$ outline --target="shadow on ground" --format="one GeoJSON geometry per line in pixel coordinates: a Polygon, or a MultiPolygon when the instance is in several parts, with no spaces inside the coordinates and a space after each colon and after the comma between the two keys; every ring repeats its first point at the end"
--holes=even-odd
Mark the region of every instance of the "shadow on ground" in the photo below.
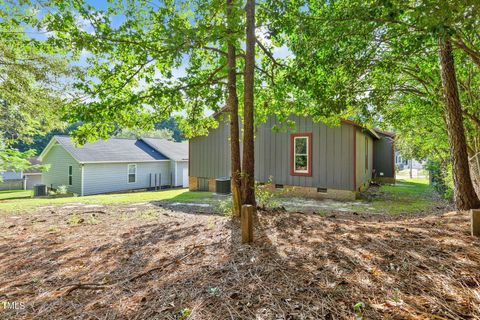
{"type": "Polygon", "coordinates": [[[41,227],[22,229],[2,237],[0,241],[0,301],[21,302],[27,307],[22,310],[4,310],[0,317],[20,319],[38,318],[81,319],[352,319],[356,313],[366,319],[451,318],[464,319],[480,317],[480,241],[469,236],[467,214],[457,213],[392,219],[366,215],[336,212],[326,216],[278,211],[261,211],[256,218],[255,243],[250,246],[239,244],[238,222],[216,215],[198,215],[157,207],[157,215],[151,220],[117,220],[107,216],[98,224],[62,228],[60,232],[52,233],[41,227]]]}

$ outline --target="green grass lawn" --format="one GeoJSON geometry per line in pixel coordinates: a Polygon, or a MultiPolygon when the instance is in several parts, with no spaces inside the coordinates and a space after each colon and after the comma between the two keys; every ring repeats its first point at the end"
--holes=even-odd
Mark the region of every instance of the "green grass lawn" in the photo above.
{"type": "MultiPolygon", "coordinates": [[[[137,203],[155,201],[175,201],[188,202],[203,198],[210,197],[212,193],[204,192],[190,192],[185,189],[174,189],[151,192],[137,192],[117,194],[112,194],[96,195],[81,197],[52,198],[27,198],[19,199],[20,194],[27,195],[26,191],[20,190],[16,190],[8,192],[4,192],[0,193],[0,212],[22,212],[42,206],[58,206],[65,205],[69,203],[94,204],[104,205],[115,204],[122,204],[137,203]]],[[[31,191],[28,191],[28,197],[31,195],[31,191]]]]}
{"type": "MultiPolygon", "coordinates": [[[[205,192],[190,192],[185,189],[174,189],[152,192],[139,192],[116,194],[97,195],[81,197],[53,198],[31,198],[31,191],[16,190],[0,192],[0,212],[25,212],[41,206],[60,206],[73,203],[106,205],[139,203],[155,201],[188,202],[201,202],[214,203],[218,205],[211,193],[205,192]]],[[[362,212],[395,214],[406,213],[416,213],[424,211],[435,206],[438,198],[434,196],[434,192],[428,183],[428,179],[415,178],[413,179],[399,179],[395,185],[382,185],[377,191],[372,193],[371,201],[361,201],[347,205],[353,211],[362,212]]]]}
{"type": "MultiPolygon", "coordinates": [[[[410,174],[410,170],[408,168],[400,171],[397,171],[396,175],[397,179],[409,179],[410,174]]],[[[429,173],[427,170],[423,169],[420,170],[414,169],[417,173],[417,178],[413,178],[413,179],[417,179],[428,178],[429,174],[429,173]]]]}
{"type": "Polygon", "coordinates": [[[398,179],[395,185],[382,185],[379,189],[378,198],[374,198],[371,204],[375,211],[386,212],[393,214],[408,213],[415,213],[427,210],[436,205],[436,199],[434,191],[430,185],[427,178],[416,178],[410,179],[398,179]]]}
{"type": "Polygon", "coordinates": [[[32,195],[32,190],[4,190],[0,191],[0,200],[14,199],[25,198],[30,198],[32,195]]]}

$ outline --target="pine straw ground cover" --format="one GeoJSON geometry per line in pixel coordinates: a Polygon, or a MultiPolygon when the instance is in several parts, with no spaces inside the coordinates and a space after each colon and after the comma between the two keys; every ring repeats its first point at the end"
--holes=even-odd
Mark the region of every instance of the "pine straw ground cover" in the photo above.
{"type": "Polygon", "coordinates": [[[256,240],[252,246],[239,245],[238,224],[220,215],[181,212],[151,205],[135,205],[51,209],[38,209],[26,218],[5,215],[0,240],[0,309],[16,301],[18,309],[0,310],[0,317],[4,319],[305,319],[352,319],[359,316],[367,319],[480,319],[480,240],[470,237],[467,213],[441,212],[412,216],[394,216],[332,212],[325,216],[312,213],[289,213],[282,211],[263,211],[258,213],[255,234],[256,240]]]}

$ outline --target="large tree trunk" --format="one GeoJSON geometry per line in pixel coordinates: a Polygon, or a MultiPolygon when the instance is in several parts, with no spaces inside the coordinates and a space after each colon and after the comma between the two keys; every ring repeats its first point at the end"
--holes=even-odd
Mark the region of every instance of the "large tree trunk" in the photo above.
{"type": "Polygon", "coordinates": [[[449,140],[452,163],[454,186],[454,199],[457,210],[467,210],[480,207],[480,201],[475,192],[473,187],[469,169],[469,165],[462,111],[459,96],[451,42],[449,36],[440,36],[439,41],[439,56],[441,76],[443,89],[445,116],[449,140]]]}
{"type": "Polygon", "coordinates": [[[239,217],[240,215],[242,202],[241,199],[241,167],[240,152],[239,129],[238,104],[238,100],[236,83],[237,79],[236,75],[237,71],[236,64],[236,50],[234,40],[232,40],[232,36],[235,31],[232,20],[233,20],[233,0],[227,0],[227,5],[228,43],[227,56],[228,78],[228,99],[227,103],[230,114],[230,135],[231,157],[231,173],[232,181],[231,185],[232,189],[232,209],[233,215],[239,217]]]}
{"type": "Polygon", "coordinates": [[[246,11],[246,50],[245,59],[244,82],[244,125],[243,148],[242,171],[242,200],[243,204],[248,204],[255,205],[254,174],[254,78],[255,56],[255,4],[254,0],[247,0],[245,9],[246,11]]]}

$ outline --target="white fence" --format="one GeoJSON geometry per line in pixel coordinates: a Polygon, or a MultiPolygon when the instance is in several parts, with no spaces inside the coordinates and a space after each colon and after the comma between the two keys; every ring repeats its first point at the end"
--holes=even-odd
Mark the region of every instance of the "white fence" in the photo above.
{"type": "Polygon", "coordinates": [[[13,180],[5,180],[2,182],[0,182],[0,190],[20,190],[24,189],[24,179],[17,179],[13,180]]]}

